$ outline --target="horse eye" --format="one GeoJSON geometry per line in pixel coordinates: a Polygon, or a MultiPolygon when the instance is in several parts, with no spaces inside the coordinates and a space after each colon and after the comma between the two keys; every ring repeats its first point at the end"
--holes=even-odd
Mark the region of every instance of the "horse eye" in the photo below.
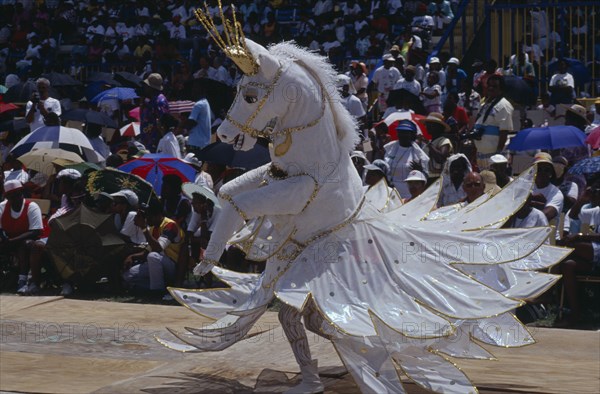
{"type": "Polygon", "coordinates": [[[250,95],[244,95],[244,98],[247,103],[254,103],[258,100],[256,96],[250,95]]]}

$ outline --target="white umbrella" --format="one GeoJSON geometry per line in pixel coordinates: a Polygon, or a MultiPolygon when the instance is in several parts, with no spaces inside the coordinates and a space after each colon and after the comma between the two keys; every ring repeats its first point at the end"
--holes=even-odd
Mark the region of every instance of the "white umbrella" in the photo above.
{"type": "Polygon", "coordinates": [[[85,161],[78,154],[60,149],[44,148],[42,149],[36,149],[26,153],[18,158],[21,163],[28,169],[31,169],[49,176],[55,172],[55,168],[53,165],[53,161],[60,159],[67,160],[74,163],[81,163],[85,161]]]}
{"type": "Polygon", "coordinates": [[[133,122],[124,126],[119,130],[121,135],[121,136],[130,137],[134,137],[140,134],[140,123],[138,122],[133,122]]]}
{"type": "Polygon", "coordinates": [[[76,129],[60,126],[43,126],[23,137],[10,152],[17,158],[33,150],[42,149],[60,149],[77,154],[86,162],[98,163],[105,160],[93,147],[85,134],[81,131],[76,129]]]}

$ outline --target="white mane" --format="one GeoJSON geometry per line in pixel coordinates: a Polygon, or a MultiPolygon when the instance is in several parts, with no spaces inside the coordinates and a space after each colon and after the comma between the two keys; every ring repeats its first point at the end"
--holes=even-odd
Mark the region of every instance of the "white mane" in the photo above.
{"type": "Polygon", "coordinates": [[[356,120],[341,103],[341,97],[337,88],[337,72],[325,57],[306,50],[298,46],[292,41],[288,41],[272,45],[268,48],[270,54],[284,61],[294,60],[300,66],[308,69],[312,74],[317,76],[329,97],[330,108],[333,115],[336,130],[342,151],[350,152],[354,149],[359,140],[356,120]]]}

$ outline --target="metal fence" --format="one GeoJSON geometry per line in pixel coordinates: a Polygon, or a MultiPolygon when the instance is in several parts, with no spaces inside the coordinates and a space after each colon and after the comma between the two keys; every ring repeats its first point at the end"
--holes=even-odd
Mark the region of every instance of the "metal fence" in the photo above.
{"type": "Polygon", "coordinates": [[[502,68],[510,67],[510,57],[520,49],[520,45],[524,44],[531,55],[540,92],[545,92],[553,72],[553,62],[560,58],[570,58],[578,66],[579,79],[576,75],[576,90],[578,94],[586,93],[593,97],[600,95],[600,32],[600,1],[547,1],[535,4],[502,4],[498,2],[486,5],[486,34],[488,43],[486,57],[495,59],[502,68]]]}

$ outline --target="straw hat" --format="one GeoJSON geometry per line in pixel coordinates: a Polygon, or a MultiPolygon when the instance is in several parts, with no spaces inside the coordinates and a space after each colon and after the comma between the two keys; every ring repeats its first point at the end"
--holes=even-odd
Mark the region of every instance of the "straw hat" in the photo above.
{"type": "Polygon", "coordinates": [[[589,122],[587,118],[587,112],[586,108],[582,106],[577,104],[572,104],[567,110],[567,112],[571,112],[573,114],[582,118],[586,123],[590,123],[589,122]]]}
{"type": "Polygon", "coordinates": [[[427,117],[428,118],[420,119],[418,121],[425,124],[426,125],[429,123],[433,123],[438,124],[444,127],[444,132],[449,132],[451,129],[449,125],[444,121],[444,116],[440,113],[435,112],[431,112],[427,117]]]}
{"type": "Polygon", "coordinates": [[[496,180],[496,176],[494,172],[487,170],[485,170],[480,173],[480,175],[485,185],[484,192],[488,194],[493,195],[499,192],[502,189],[497,185],[496,180]]]}
{"type": "Polygon", "coordinates": [[[162,91],[163,89],[163,79],[161,75],[157,73],[151,73],[144,81],[145,84],[156,90],[162,91]]]}

